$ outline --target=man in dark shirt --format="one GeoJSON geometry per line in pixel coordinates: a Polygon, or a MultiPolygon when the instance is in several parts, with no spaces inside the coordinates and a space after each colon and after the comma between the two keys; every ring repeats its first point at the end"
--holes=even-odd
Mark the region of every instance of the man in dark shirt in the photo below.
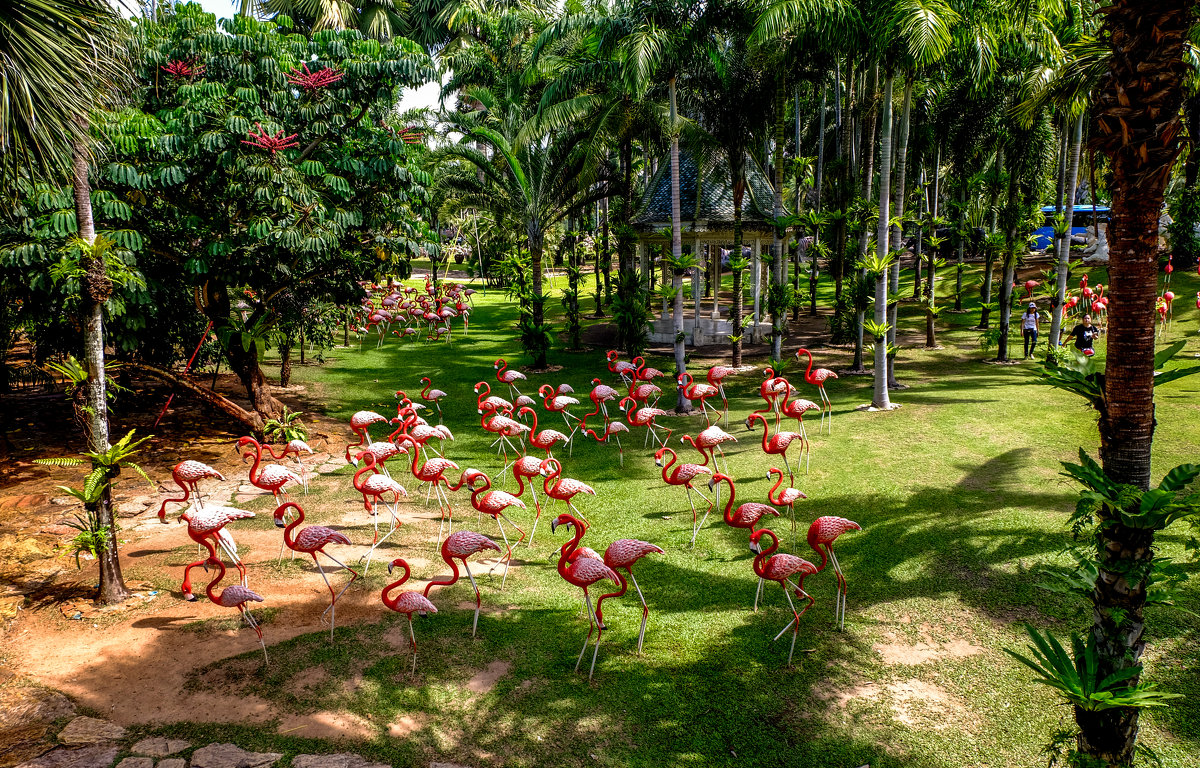
{"type": "Polygon", "coordinates": [[[1075,341],[1075,347],[1086,355],[1090,356],[1094,354],[1093,343],[1097,333],[1096,327],[1092,325],[1090,315],[1084,315],[1082,323],[1078,324],[1071,330],[1070,335],[1074,337],[1075,341]]]}

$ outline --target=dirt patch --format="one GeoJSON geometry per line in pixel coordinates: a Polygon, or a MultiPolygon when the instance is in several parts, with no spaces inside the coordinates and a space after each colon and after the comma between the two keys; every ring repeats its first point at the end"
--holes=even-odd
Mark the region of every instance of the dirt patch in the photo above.
{"type": "Polygon", "coordinates": [[[425,728],[428,724],[430,717],[422,712],[416,714],[406,714],[398,716],[388,725],[388,736],[395,738],[402,738],[407,737],[425,728]]]}
{"type": "Polygon", "coordinates": [[[911,644],[890,631],[884,633],[885,642],[875,644],[872,649],[880,655],[884,663],[890,666],[914,666],[946,659],[966,658],[982,653],[984,648],[960,636],[946,642],[935,639],[934,628],[927,624],[922,624],[919,629],[922,640],[911,644]]]}
{"type": "Polygon", "coordinates": [[[294,676],[289,680],[287,688],[299,697],[307,697],[317,693],[330,677],[325,668],[319,667],[309,667],[294,676]]]}
{"type": "Polygon", "coordinates": [[[818,701],[825,702],[828,710],[844,711],[852,701],[877,699],[882,694],[882,689],[876,682],[868,681],[848,687],[836,687],[821,689],[813,695],[818,701]]]}
{"type": "Polygon", "coordinates": [[[321,711],[304,715],[290,715],[281,719],[278,732],[282,734],[312,738],[368,740],[375,737],[376,729],[368,720],[354,713],[345,711],[321,711]]]}
{"type": "Polygon", "coordinates": [[[914,678],[889,684],[886,688],[892,702],[893,715],[898,722],[912,728],[943,730],[954,727],[961,727],[965,719],[960,716],[967,707],[961,700],[934,684],[914,678]]]}
{"type": "Polygon", "coordinates": [[[499,680],[507,674],[511,667],[509,662],[497,660],[492,662],[483,670],[475,674],[467,683],[467,689],[476,694],[484,694],[491,690],[499,680]]]}

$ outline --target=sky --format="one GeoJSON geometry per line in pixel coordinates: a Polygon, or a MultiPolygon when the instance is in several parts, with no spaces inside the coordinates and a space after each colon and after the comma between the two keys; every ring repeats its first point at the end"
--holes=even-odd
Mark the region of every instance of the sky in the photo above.
{"type": "MultiPolygon", "coordinates": [[[[399,109],[402,112],[410,109],[424,107],[432,107],[436,108],[439,89],[439,83],[433,82],[412,90],[408,90],[403,93],[399,109]]],[[[241,3],[234,0],[196,0],[206,11],[217,15],[218,18],[225,18],[233,16],[241,3]]]]}

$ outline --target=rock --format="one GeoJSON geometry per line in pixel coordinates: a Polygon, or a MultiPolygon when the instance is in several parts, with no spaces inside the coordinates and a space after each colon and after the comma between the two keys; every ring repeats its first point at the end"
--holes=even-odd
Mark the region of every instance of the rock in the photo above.
{"type": "Polygon", "coordinates": [[[117,764],[116,768],[154,768],[154,760],[149,757],[126,757],[117,764]]]}
{"type": "Polygon", "coordinates": [[[57,719],[68,717],[75,714],[74,705],[62,694],[45,689],[25,687],[0,688],[0,767],[7,768],[45,753],[54,746],[47,733],[50,725],[57,719]]]}
{"type": "Polygon", "coordinates": [[[108,721],[94,718],[81,716],[74,719],[59,733],[58,739],[62,744],[72,746],[119,740],[125,736],[125,729],[108,721]]]}
{"type": "Polygon", "coordinates": [[[369,762],[360,756],[348,753],[339,753],[330,755],[299,755],[292,759],[292,768],[391,768],[386,764],[369,762]]]}
{"type": "Polygon", "coordinates": [[[158,768],[186,768],[187,764],[187,761],[181,758],[172,758],[158,761],[158,768]]]}
{"type": "Polygon", "coordinates": [[[9,597],[0,598],[0,621],[11,619],[16,617],[19,611],[23,608],[25,601],[25,596],[13,596],[9,597]]]}
{"type": "Polygon", "coordinates": [[[191,768],[261,768],[272,765],[283,756],[279,753],[254,753],[245,751],[232,744],[219,744],[213,743],[194,751],[191,760],[191,768]]]}
{"type": "Polygon", "coordinates": [[[57,748],[36,759],[20,764],[17,768],[110,768],[121,748],[115,744],[95,744],[90,746],[72,749],[63,747],[57,748]]]}
{"type": "Polygon", "coordinates": [[[175,754],[191,746],[188,741],[158,737],[148,737],[134,744],[131,748],[131,752],[136,755],[144,755],[152,757],[163,757],[175,754]]]}

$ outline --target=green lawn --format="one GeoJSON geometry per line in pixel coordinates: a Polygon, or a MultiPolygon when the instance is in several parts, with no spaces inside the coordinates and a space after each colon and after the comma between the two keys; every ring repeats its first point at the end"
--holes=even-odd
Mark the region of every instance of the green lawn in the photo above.
{"type": "MultiPolygon", "coordinates": [[[[682,489],[664,486],[639,430],[629,437],[623,469],[612,447],[579,442],[564,472],[594,486],[598,494],[579,503],[593,525],[585,540],[599,551],[615,538],[632,537],[660,544],[667,554],[645,558],[636,569],[651,609],[644,656],[634,655],[640,612],[635,596],[605,604],[608,626],[593,683],[571,671],[587,628],[578,611],[579,591],[559,579],[551,559],[565,535],[542,522],[533,548],[521,547],[505,590],[484,575],[479,637],[471,641],[467,582],[432,594],[442,612],[416,623],[421,650],[417,678],[408,678],[409,655],[386,644],[383,633],[406,624],[380,606],[381,624],[339,628],[334,642],[320,632],[271,647],[271,666],[248,668],[245,688],[297,713],[338,706],[370,720],[380,734],[363,754],[409,766],[439,759],[473,765],[560,766],[1000,766],[1040,764],[1052,732],[1068,723],[1071,714],[1001,649],[1022,647],[1022,621],[1065,634],[1087,623],[1082,603],[1038,588],[1040,566],[1064,560],[1065,524],[1076,490],[1058,472],[1060,462],[1097,443],[1094,415],[1073,396],[1035,383],[1033,365],[989,366],[978,349],[974,295],[967,315],[942,315],[939,350],[903,349],[896,372],[912,388],[892,394],[902,409],[885,415],[857,411],[871,397],[869,377],[843,377],[827,386],[835,407],[832,435],[813,435],[812,473],[796,480],[809,499],[799,503],[800,546],[783,534],[784,549],[812,559],[802,537],[809,520],[832,513],[862,524],[836,544],[850,587],[845,633],[832,626],[834,579],[826,572],[807,581],[818,603],[803,619],[796,668],[786,668],[787,638],[770,642],[789,616],[780,588],[767,584],[764,610],[750,611],[755,587],[746,535],[713,518],[690,548],[691,518],[682,489]],[[464,683],[496,659],[508,663],[507,673],[487,693],[472,693],[464,683]],[[308,688],[288,684],[311,664],[325,667],[327,682],[308,688]],[[406,739],[389,738],[386,726],[404,714],[420,726],[406,739]],[[359,674],[362,682],[349,693],[340,682],[359,674]]],[[[478,423],[471,386],[480,379],[495,384],[492,363],[499,356],[524,365],[512,328],[516,310],[496,291],[476,294],[469,335],[441,345],[411,343],[333,351],[323,366],[297,367],[295,380],[311,385],[337,419],[368,407],[388,413],[395,388],[417,391],[423,374],[451,395],[442,407],[457,439],[446,447],[449,459],[493,473],[501,466],[478,423]]],[[[1200,601],[1194,587],[1177,606],[1148,609],[1148,677],[1189,698],[1143,717],[1142,740],[1169,766],[1200,766],[1200,675],[1193,657],[1200,601]]],[[[1159,395],[1155,472],[1195,458],[1200,378],[1165,385],[1159,395]]],[[[732,403],[729,431],[742,441],[728,454],[740,501],[765,501],[767,459],[741,421],[757,405],[758,373],[727,380],[732,403]]],[[[254,729],[180,724],[163,730],[293,754],[335,747],[254,729]]],[[[571,383],[585,402],[591,376],[609,381],[601,349],[551,355],[562,372],[530,378],[527,394],[541,383],[571,383]]],[[[1200,353],[1190,298],[1197,288],[1194,276],[1176,273],[1172,289],[1180,296],[1172,336],[1190,338],[1182,358],[1200,353]]],[[[417,576],[443,574],[425,530],[404,526],[393,551],[431,561],[417,576]]],[[[351,497],[348,468],[331,491],[307,498],[311,520],[351,497]]],[[[900,319],[906,331],[924,329],[921,308],[904,303],[900,319]]],[[[818,366],[847,367],[847,350],[816,350],[818,366]]],[[[1162,538],[1162,552],[1182,558],[1186,530],[1162,538]]],[[[464,524],[491,536],[496,527],[463,512],[464,524]]],[[[675,435],[697,432],[703,421],[678,419],[675,435]]],[[[387,573],[373,568],[367,585],[380,589],[387,573]]],[[[794,365],[787,373],[815,400],[794,365]]],[[[901,294],[911,295],[911,275],[906,273],[901,294]]],[[[952,286],[952,269],[946,268],[942,290],[952,286]]],[[[467,510],[467,496],[457,495],[456,509],[467,510]]],[[[668,359],[649,361],[667,371],[668,359]]]]}

